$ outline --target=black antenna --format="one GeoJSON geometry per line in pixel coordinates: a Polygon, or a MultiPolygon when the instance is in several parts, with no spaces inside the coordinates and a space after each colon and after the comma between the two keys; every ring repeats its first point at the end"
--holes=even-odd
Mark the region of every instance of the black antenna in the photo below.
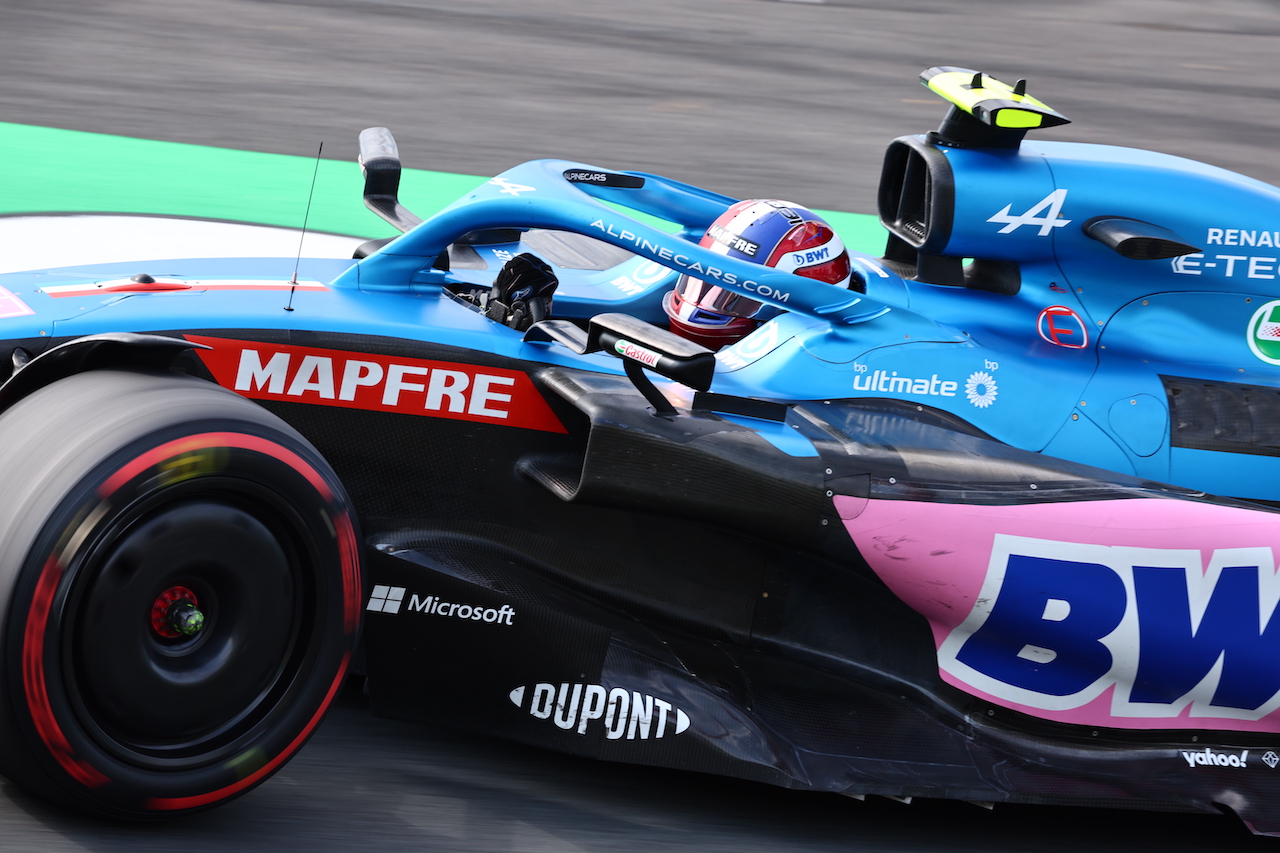
{"type": "Polygon", "coordinates": [[[318,150],[306,207],[296,262],[290,282],[291,286],[290,295],[285,310],[290,311],[294,310],[291,306],[293,297],[298,283],[297,277],[309,216],[309,212],[312,202],[321,155],[323,148],[323,141],[321,141],[318,150]]]}

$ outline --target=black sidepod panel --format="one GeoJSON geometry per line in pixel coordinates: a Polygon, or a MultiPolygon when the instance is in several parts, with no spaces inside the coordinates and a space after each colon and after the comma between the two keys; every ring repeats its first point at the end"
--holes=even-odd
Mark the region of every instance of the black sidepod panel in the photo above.
{"type": "MultiPolygon", "coordinates": [[[[1043,477],[1054,461],[1014,451],[932,414],[863,401],[791,407],[786,421],[818,447],[821,457],[791,458],[746,428],[704,411],[679,416],[677,425],[651,417],[641,396],[620,377],[559,371],[443,348],[315,337],[304,343],[523,369],[536,376],[544,395],[570,430],[566,435],[447,420],[286,403],[267,403],[318,445],[347,482],[371,539],[370,577],[385,597],[365,616],[373,701],[378,712],[469,727],[565,751],[630,762],[681,767],[827,791],[1211,810],[1213,795],[1169,771],[1180,759],[1174,746],[1149,737],[1084,739],[1007,711],[990,718],[984,705],[940,682],[927,626],[875,578],[835,522],[826,490],[866,497],[1006,502],[1010,491],[998,483],[973,491],[971,461],[1000,475],[1043,477]],[[936,453],[913,451],[912,444],[953,447],[967,445],[960,464],[935,469],[936,453]],[[643,720],[607,701],[624,696],[643,720]],[[443,602],[457,606],[446,615],[427,611],[443,602]],[[385,608],[396,587],[400,596],[394,613],[385,608]],[[927,484],[911,477],[915,470],[931,470],[927,484]],[[511,624],[497,621],[505,605],[511,624]]],[[[1061,465],[1059,483],[1077,499],[1135,496],[1148,484],[1091,481],[1080,466],[1061,465]]]]}

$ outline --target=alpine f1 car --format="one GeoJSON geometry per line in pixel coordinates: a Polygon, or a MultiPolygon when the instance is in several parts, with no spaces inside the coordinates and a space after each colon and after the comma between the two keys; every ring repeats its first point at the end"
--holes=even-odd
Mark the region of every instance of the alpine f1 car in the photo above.
{"type": "Polygon", "coordinates": [[[713,225],[736,200],[654,175],[545,159],[510,169],[424,222],[398,202],[399,155],[384,128],[361,134],[366,204],[405,232],[341,260],[254,259],[205,259],[51,269],[0,276],[6,379],[0,387],[0,615],[0,768],[14,781],[87,810],[130,818],[178,814],[214,805],[258,785],[302,746],[349,673],[365,676],[375,714],[463,726],[570,753],[709,772],[831,793],[1235,812],[1257,833],[1280,833],[1280,514],[1280,243],[1278,190],[1199,162],[1111,146],[1026,141],[1027,131],[1067,120],[1016,86],[964,69],[930,68],[921,80],[953,104],[938,130],[890,143],[878,201],[889,240],[883,258],[853,254],[846,288],[759,263],[749,239],[713,225]],[[665,301],[684,276],[768,309],[753,332],[716,353],[669,331],[665,301]]]}

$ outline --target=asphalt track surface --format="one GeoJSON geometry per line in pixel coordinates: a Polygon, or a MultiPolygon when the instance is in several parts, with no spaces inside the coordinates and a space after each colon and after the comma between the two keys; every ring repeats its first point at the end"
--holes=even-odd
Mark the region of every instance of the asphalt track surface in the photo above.
{"type": "MultiPolygon", "coordinates": [[[[395,130],[407,166],[487,176],[523,160],[547,156],[663,173],[737,196],[776,196],[823,208],[872,213],[881,153],[889,138],[935,127],[944,109],[914,78],[930,64],[978,67],[1004,79],[1030,78],[1030,91],[1076,121],[1051,138],[1150,147],[1214,163],[1280,183],[1280,117],[1272,82],[1280,39],[1280,4],[1273,0],[1036,2],[695,0],[104,0],[0,0],[0,121],[288,154],[311,154],[322,139],[329,157],[351,156],[361,127],[386,124],[395,130]]],[[[1252,838],[1228,818],[1004,806],[989,812],[958,803],[854,801],[687,774],[582,761],[455,732],[371,719],[352,690],[297,759],[256,792],[212,813],[174,823],[138,827],[78,819],[7,786],[0,788],[0,849],[54,851],[386,850],[547,851],[664,849],[821,851],[1275,850],[1280,841],[1252,838]]]]}

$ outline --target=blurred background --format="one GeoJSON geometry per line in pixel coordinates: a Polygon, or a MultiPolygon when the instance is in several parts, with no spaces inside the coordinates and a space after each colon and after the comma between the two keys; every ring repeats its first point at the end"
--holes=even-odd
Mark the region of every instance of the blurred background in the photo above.
{"type": "Polygon", "coordinates": [[[944,63],[980,69],[1010,82],[1026,76],[1032,93],[1075,121],[1051,138],[1149,147],[1212,162],[1272,182],[1280,181],[1280,115],[1274,91],[1280,8],[1275,0],[1078,0],[1074,2],[974,0],[590,0],[75,0],[0,0],[0,121],[311,157],[322,140],[327,158],[353,159],[359,129],[376,124],[394,129],[406,167],[489,176],[523,160],[554,156],[609,167],[659,172],[734,196],[777,196],[819,208],[871,213],[883,147],[896,136],[935,128],[945,108],[916,81],[923,68],[944,63]]]}
{"type": "MultiPolygon", "coordinates": [[[[779,197],[822,209],[873,213],[882,152],[890,138],[935,128],[946,108],[916,80],[928,65],[951,64],[981,69],[1009,82],[1026,77],[1030,92],[1075,121],[1042,137],[1155,148],[1280,183],[1280,116],[1274,87],[1280,49],[1280,3],[1275,0],[1079,0],[1075,2],[972,0],[209,0],[0,0],[0,211],[50,209],[31,200],[72,155],[41,144],[33,126],[310,158],[323,140],[325,159],[352,163],[360,129],[383,124],[395,131],[406,167],[487,177],[528,158],[559,157],[611,168],[658,172],[738,197],[779,197]]],[[[357,684],[297,760],[264,786],[229,806],[179,824],[124,826],[74,818],[7,785],[0,789],[0,849],[49,851],[354,849],[470,851],[689,850],[1028,851],[1095,849],[1184,851],[1280,849],[1225,818],[1004,806],[989,812],[962,803],[851,801],[675,772],[595,764],[470,736],[370,719],[357,684]]],[[[93,173],[122,185],[143,179],[136,161],[126,166],[106,155],[92,162],[93,173]]],[[[111,196],[93,209],[113,210],[111,196]]],[[[359,208],[357,182],[349,206],[359,208]]]]}

